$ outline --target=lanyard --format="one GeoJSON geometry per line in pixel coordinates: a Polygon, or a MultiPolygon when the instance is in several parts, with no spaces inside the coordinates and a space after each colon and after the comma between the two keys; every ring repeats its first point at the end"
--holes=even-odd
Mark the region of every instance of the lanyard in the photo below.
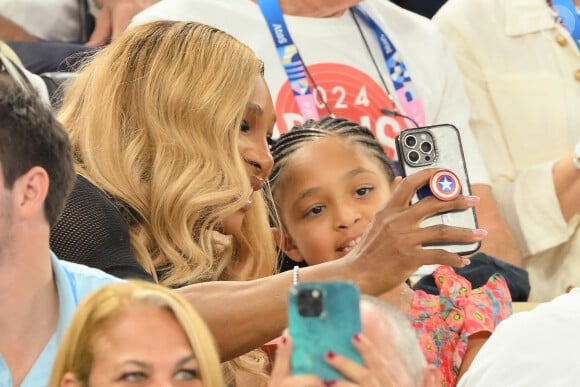
{"type": "Polygon", "coordinates": [[[366,12],[357,5],[352,8],[356,15],[372,28],[379,43],[384,60],[392,80],[398,100],[406,114],[411,117],[421,126],[425,126],[425,115],[422,102],[419,98],[417,89],[413,83],[405,65],[401,58],[395,46],[382,29],[366,12]]]}
{"type": "Polygon", "coordinates": [[[574,0],[552,0],[552,4],[554,8],[558,14],[565,28],[568,30],[579,49],[580,49],[580,17],[573,1],[574,0]]]}
{"type": "Polygon", "coordinates": [[[310,88],[304,63],[291,37],[283,17],[281,9],[277,0],[258,0],[258,4],[267,23],[271,34],[276,46],[280,60],[284,68],[296,101],[302,116],[306,119],[312,119],[317,120],[319,117],[317,108],[310,88]]]}
{"type": "MultiPolygon", "coordinates": [[[[318,114],[313,95],[310,89],[304,63],[291,37],[283,16],[278,0],[258,0],[258,4],[267,23],[271,34],[277,48],[280,59],[285,70],[301,114],[306,119],[318,119],[318,114]]],[[[417,90],[396,48],[383,30],[369,15],[358,6],[353,6],[353,12],[372,28],[379,42],[386,65],[392,80],[399,103],[406,114],[414,118],[420,127],[425,125],[425,115],[422,102],[419,98],[417,90]]]]}

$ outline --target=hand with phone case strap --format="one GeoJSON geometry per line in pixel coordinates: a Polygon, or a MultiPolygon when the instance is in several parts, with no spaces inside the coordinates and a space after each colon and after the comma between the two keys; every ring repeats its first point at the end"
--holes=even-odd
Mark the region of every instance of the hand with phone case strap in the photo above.
{"type": "Polygon", "coordinates": [[[444,225],[438,225],[421,228],[420,224],[424,219],[437,213],[474,207],[479,201],[477,196],[459,196],[456,200],[442,201],[432,197],[427,197],[412,205],[410,203],[414,193],[428,182],[435,169],[425,169],[411,176],[397,181],[387,204],[378,212],[359,243],[344,259],[349,260],[354,272],[365,276],[359,283],[362,293],[377,294],[390,290],[404,281],[422,265],[441,264],[459,267],[469,264],[469,260],[441,249],[422,249],[423,245],[439,242],[470,243],[481,241],[487,234],[486,230],[461,228],[444,225]],[[361,267],[365,268],[361,274],[361,267]]]}

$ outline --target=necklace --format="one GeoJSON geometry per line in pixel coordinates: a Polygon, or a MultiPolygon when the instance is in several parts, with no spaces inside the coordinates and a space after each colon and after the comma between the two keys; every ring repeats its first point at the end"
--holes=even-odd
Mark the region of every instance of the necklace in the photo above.
{"type": "MultiPolygon", "coordinates": [[[[417,90],[397,49],[380,25],[361,7],[356,5],[349,8],[352,18],[386,93],[394,110],[380,108],[381,112],[409,120],[416,126],[425,124],[425,111],[417,90]],[[365,22],[374,33],[379,44],[379,48],[393,83],[393,93],[388,86],[361,26],[360,21],[365,22]],[[399,112],[399,104],[405,113],[399,112]]],[[[295,99],[303,118],[318,118],[317,108],[310,85],[314,86],[314,92],[318,91],[318,85],[302,59],[298,48],[291,37],[281,9],[278,0],[257,0],[258,4],[267,23],[281,61],[293,91],[295,99]]],[[[329,114],[333,115],[325,96],[319,99],[321,104],[329,114]]],[[[407,123],[399,119],[401,126],[408,127],[407,123]]]]}
{"type": "Polygon", "coordinates": [[[398,51],[387,35],[379,25],[363,10],[357,6],[353,6],[349,10],[364,44],[366,51],[372,62],[390,101],[394,110],[383,108],[380,109],[382,113],[402,118],[412,123],[416,127],[420,127],[419,123],[425,125],[425,112],[417,90],[402,60],[398,55],[398,51]],[[389,71],[395,92],[400,98],[398,104],[385,79],[383,76],[376,58],[371,49],[365,33],[360,24],[359,20],[363,20],[374,32],[378,41],[386,67],[389,71]],[[403,105],[403,112],[400,111],[399,104],[403,105]]]}

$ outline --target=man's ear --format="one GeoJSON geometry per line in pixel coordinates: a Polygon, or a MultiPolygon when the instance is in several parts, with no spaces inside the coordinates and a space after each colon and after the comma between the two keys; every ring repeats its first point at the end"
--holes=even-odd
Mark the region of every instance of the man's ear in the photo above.
{"type": "Polygon", "coordinates": [[[304,259],[291,237],[280,229],[278,228],[271,228],[275,241],[277,245],[292,261],[297,262],[303,262],[304,259]]]}
{"type": "Polygon", "coordinates": [[[44,168],[36,166],[16,179],[13,190],[15,194],[16,205],[18,209],[19,216],[25,219],[29,219],[39,215],[45,216],[44,205],[49,189],[49,179],[48,174],[44,168]]]}

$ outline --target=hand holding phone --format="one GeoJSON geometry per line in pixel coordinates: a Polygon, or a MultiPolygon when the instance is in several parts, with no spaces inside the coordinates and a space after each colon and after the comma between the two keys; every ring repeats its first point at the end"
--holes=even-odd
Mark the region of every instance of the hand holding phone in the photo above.
{"type": "Polygon", "coordinates": [[[345,356],[362,365],[362,360],[358,352],[352,345],[352,340],[354,335],[361,332],[359,301],[360,295],[358,289],[354,283],[346,281],[334,281],[330,282],[305,282],[292,287],[289,293],[289,332],[293,342],[293,348],[291,358],[292,375],[316,374],[323,380],[345,379],[345,377],[326,363],[325,356],[330,352],[345,356]]]}
{"type": "MultiPolygon", "coordinates": [[[[432,177],[429,185],[418,190],[414,202],[432,194],[440,200],[452,200],[460,195],[472,195],[460,136],[458,131],[454,126],[446,124],[404,130],[395,139],[397,153],[402,176],[407,176],[428,168],[436,168],[440,169],[432,177]]],[[[421,228],[439,224],[474,229],[478,228],[476,214],[473,208],[468,209],[441,213],[426,219],[421,223],[421,228]]],[[[441,249],[463,255],[472,254],[480,248],[480,242],[473,243],[441,243],[424,245],[424,248],[441,249]]]]}

